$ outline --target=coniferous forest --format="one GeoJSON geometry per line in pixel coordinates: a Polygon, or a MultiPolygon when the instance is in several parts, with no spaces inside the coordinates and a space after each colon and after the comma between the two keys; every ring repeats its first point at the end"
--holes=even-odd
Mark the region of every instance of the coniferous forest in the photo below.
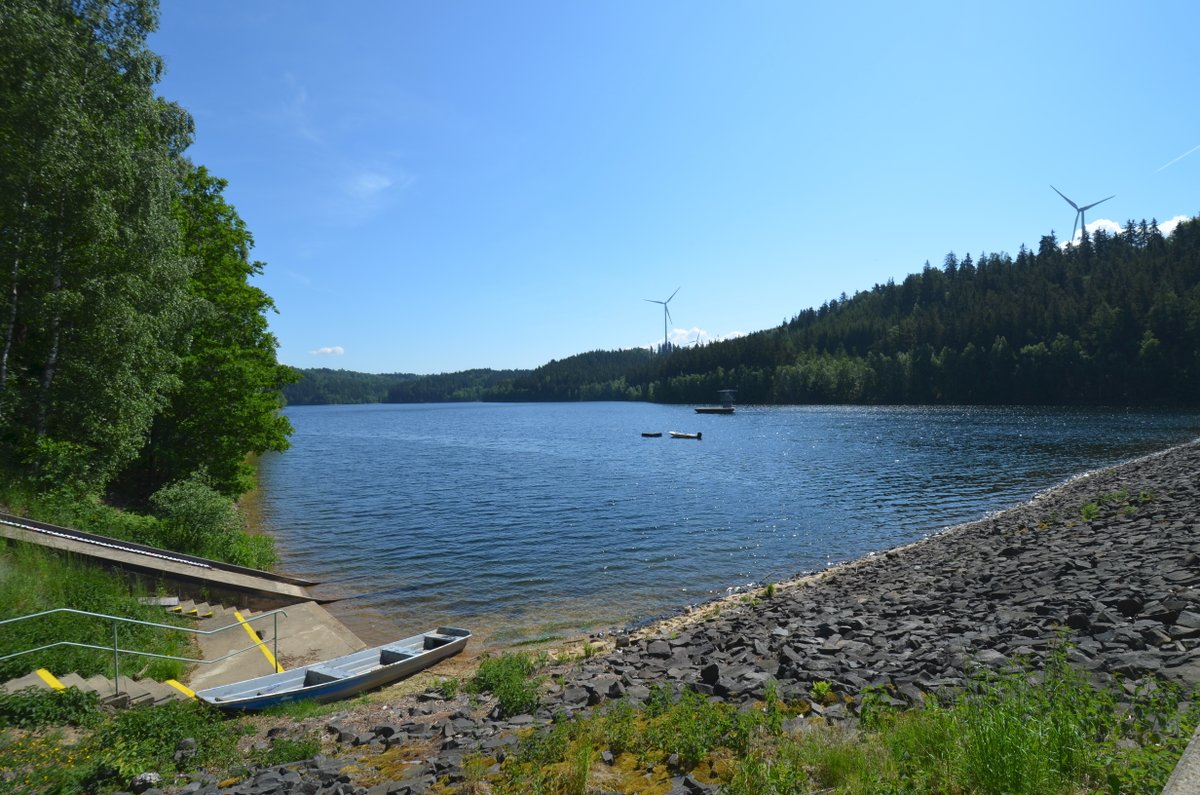
{"type": "Polygon", "coordinates": [[[297,377],[294,371],[278,364],[266,317],[274,308],[271,298],[248,282],[264,266],[250,258],[252,234],[222,195],[227,183],[183,156],[194,135],[190,114],[154,93],[163,65],[145,42],[157,23],[158,4],[149,0],[4,0],[0,5],[0,364],[0,469],[8,486],[22,483],[29,492],[109,499],[123,504],[144,505],[172,484],[189,483],[229,499],[246,491],[253,483],[252,453],[286,449],[290,425],[279,412],[282,386],[297,377]]]}
{"type": "MultiPolygon", "coordinates": [[[[927,264],[921,272],[805,311],[778,327],[730,340],[688,348],[588,352],[464,390],[437,389],[437,383],[454,384],[453,376],[404,376],[403,388],[377,387],[382,401],[449,400],[571,401],[578,400],[644,400],[672,403],[712,403],[719,389],[737,389],[740,403],[1194,405],[1200,401],[1200,220],[1191,220],[1164,238],[1154,222],[1128,222],[1120,234],[1098,233],[1076,245],[1060,246],[1053,236],[1042,237],[1036,253],[1022,246],[1015,259],[1007,254],[947,255],[940,269],[927,264]]],[[[303,384],[313,377],[332,383],[393,378],[335,371],[306,371],[303,381],[284,390],[291,402],[307,402],[303,384]]]]}

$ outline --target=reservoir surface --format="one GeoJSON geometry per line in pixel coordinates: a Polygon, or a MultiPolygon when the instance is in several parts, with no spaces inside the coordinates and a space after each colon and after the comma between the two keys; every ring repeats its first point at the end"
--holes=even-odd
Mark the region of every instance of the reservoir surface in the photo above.
{"type": "Polygon", "coordinates": [[[278,541],[281,571],[327,582],[323,594],[347,597],[332,608],[369,642],[381,642],[440,624],[464,625],[492,644],[552,635],[570,635],[654,617],[741,587],[775,581],[905,543],[1022,501],[1072,476],[1200,436],[1200,413],[1028,407],[740,407],[733,416],[698,415],[689,407],[640,403],[470,404],[291,406],[285,411],[295,428],[290,451],[264,456],[261,468],[262,523],[278,541]],[[668,438],[671,430],[703,434],[701,441],[668,438]]]}

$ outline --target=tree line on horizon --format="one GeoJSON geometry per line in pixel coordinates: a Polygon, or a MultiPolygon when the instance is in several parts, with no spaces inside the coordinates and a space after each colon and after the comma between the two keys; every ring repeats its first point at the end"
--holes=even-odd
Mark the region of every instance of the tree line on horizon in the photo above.
{"type": "Polygon", "coordinates": [[[272,298],[249,282],[264,266],[250,257],[253,236],[223,194],[227,183],[184,157],[195,129],[187,110],[155,94],[164,64],[146,45],[159,17],[156,0],[4,0],[0,21],[0,241],[0,468],[8,493],[58,494],[64,502],[107,501],[144,508],[182,482],[232,500],[253,486],[253,454],[286,448],[290,425],[281,413],[281,387],[298,376],[276,360],[276,342],[266,326],[272,298]]]}
{"type": "Polygon", "coordinates": [[[1120,233],[1085,235],[1079,243],[1061,246],[1052,234],[1042,238],[1036,253],[1022,246],[1015,258],[1005,254],[947,255],[940,269],[926,263],[922,271],[803,311],[778,327],[734,339],[656,353],[648,350],[594,351],[550,362],[531,371],[472,371],[462,374],[382,376],[331,370],[302,370],[302,381],[284,388],[289,404],[339,402],[325,398],[353,393],[355,402],[640,400],[667,403],[705,403],[715,400],[719,389],[737,389],[739,402],[761,404],[966,404],[1193,405],[1200,401],[1200,219],[1192,219],[1164,237],[1154,221],[1128,222],[1120,233]]]}

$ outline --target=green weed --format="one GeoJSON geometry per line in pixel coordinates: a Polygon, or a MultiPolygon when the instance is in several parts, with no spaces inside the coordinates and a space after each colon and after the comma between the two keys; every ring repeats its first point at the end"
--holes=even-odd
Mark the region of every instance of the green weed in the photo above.
{"type": "Polygon", "coordinates": [[[542,681],[534,675],[537,666],[533,659],[525,652],[515,652],[483,660],[475,676],[467,687],[471,693],[490,693],[496,696],[501,717],[509,717],[533,712],[539,704],[538,692],[542,681]]]}
{"type": "Polygon", "coordinates": [[[321,751],[321,744],[319,738],[311,735],[298,738],[279,737],[273,740],[268,748],[257,751],[252,755],[252,759],[255,764],[262,766],[274,766],[311,759],[321,751]]]}
{"type": "Polygon", "coordinates": [[[813,700],[819,703],[829,703],[831,699],[835,698],[832,688],[832,684],[828,681],[824,680],[817,680],[812,683],[810,693],[813,700]]]}
{"type": "Polygon", "coordinates": [[[295,722],[299,722],[308,718],[325,715],[342,708],[338,703],[323,704],[311,699],[285,702],[265,709],[261,714],[276,717],[286,717],[295,722]]]}
{"type": "Polygon", "coordinates": [[[447,677],[439,680],[433,688],[445,699],[449,700],[456,697],[461,687],[461,681],[454,677],[447,677]]]}

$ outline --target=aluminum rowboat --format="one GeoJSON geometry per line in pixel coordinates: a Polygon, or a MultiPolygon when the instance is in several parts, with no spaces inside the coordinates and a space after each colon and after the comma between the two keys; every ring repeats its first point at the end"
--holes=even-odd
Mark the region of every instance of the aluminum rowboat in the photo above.
{"type": "Polygon", "coordinates": [[[224,710],[239,711],[257,711],[292,701],[313,700],[322,703],[343,699],[393,682],[424,669],[445,658],[461,652],[472,635],[469,630],[451,627],[440,627],[418,635],[291,670],[197,691],[197,698],[224,710]]]}

